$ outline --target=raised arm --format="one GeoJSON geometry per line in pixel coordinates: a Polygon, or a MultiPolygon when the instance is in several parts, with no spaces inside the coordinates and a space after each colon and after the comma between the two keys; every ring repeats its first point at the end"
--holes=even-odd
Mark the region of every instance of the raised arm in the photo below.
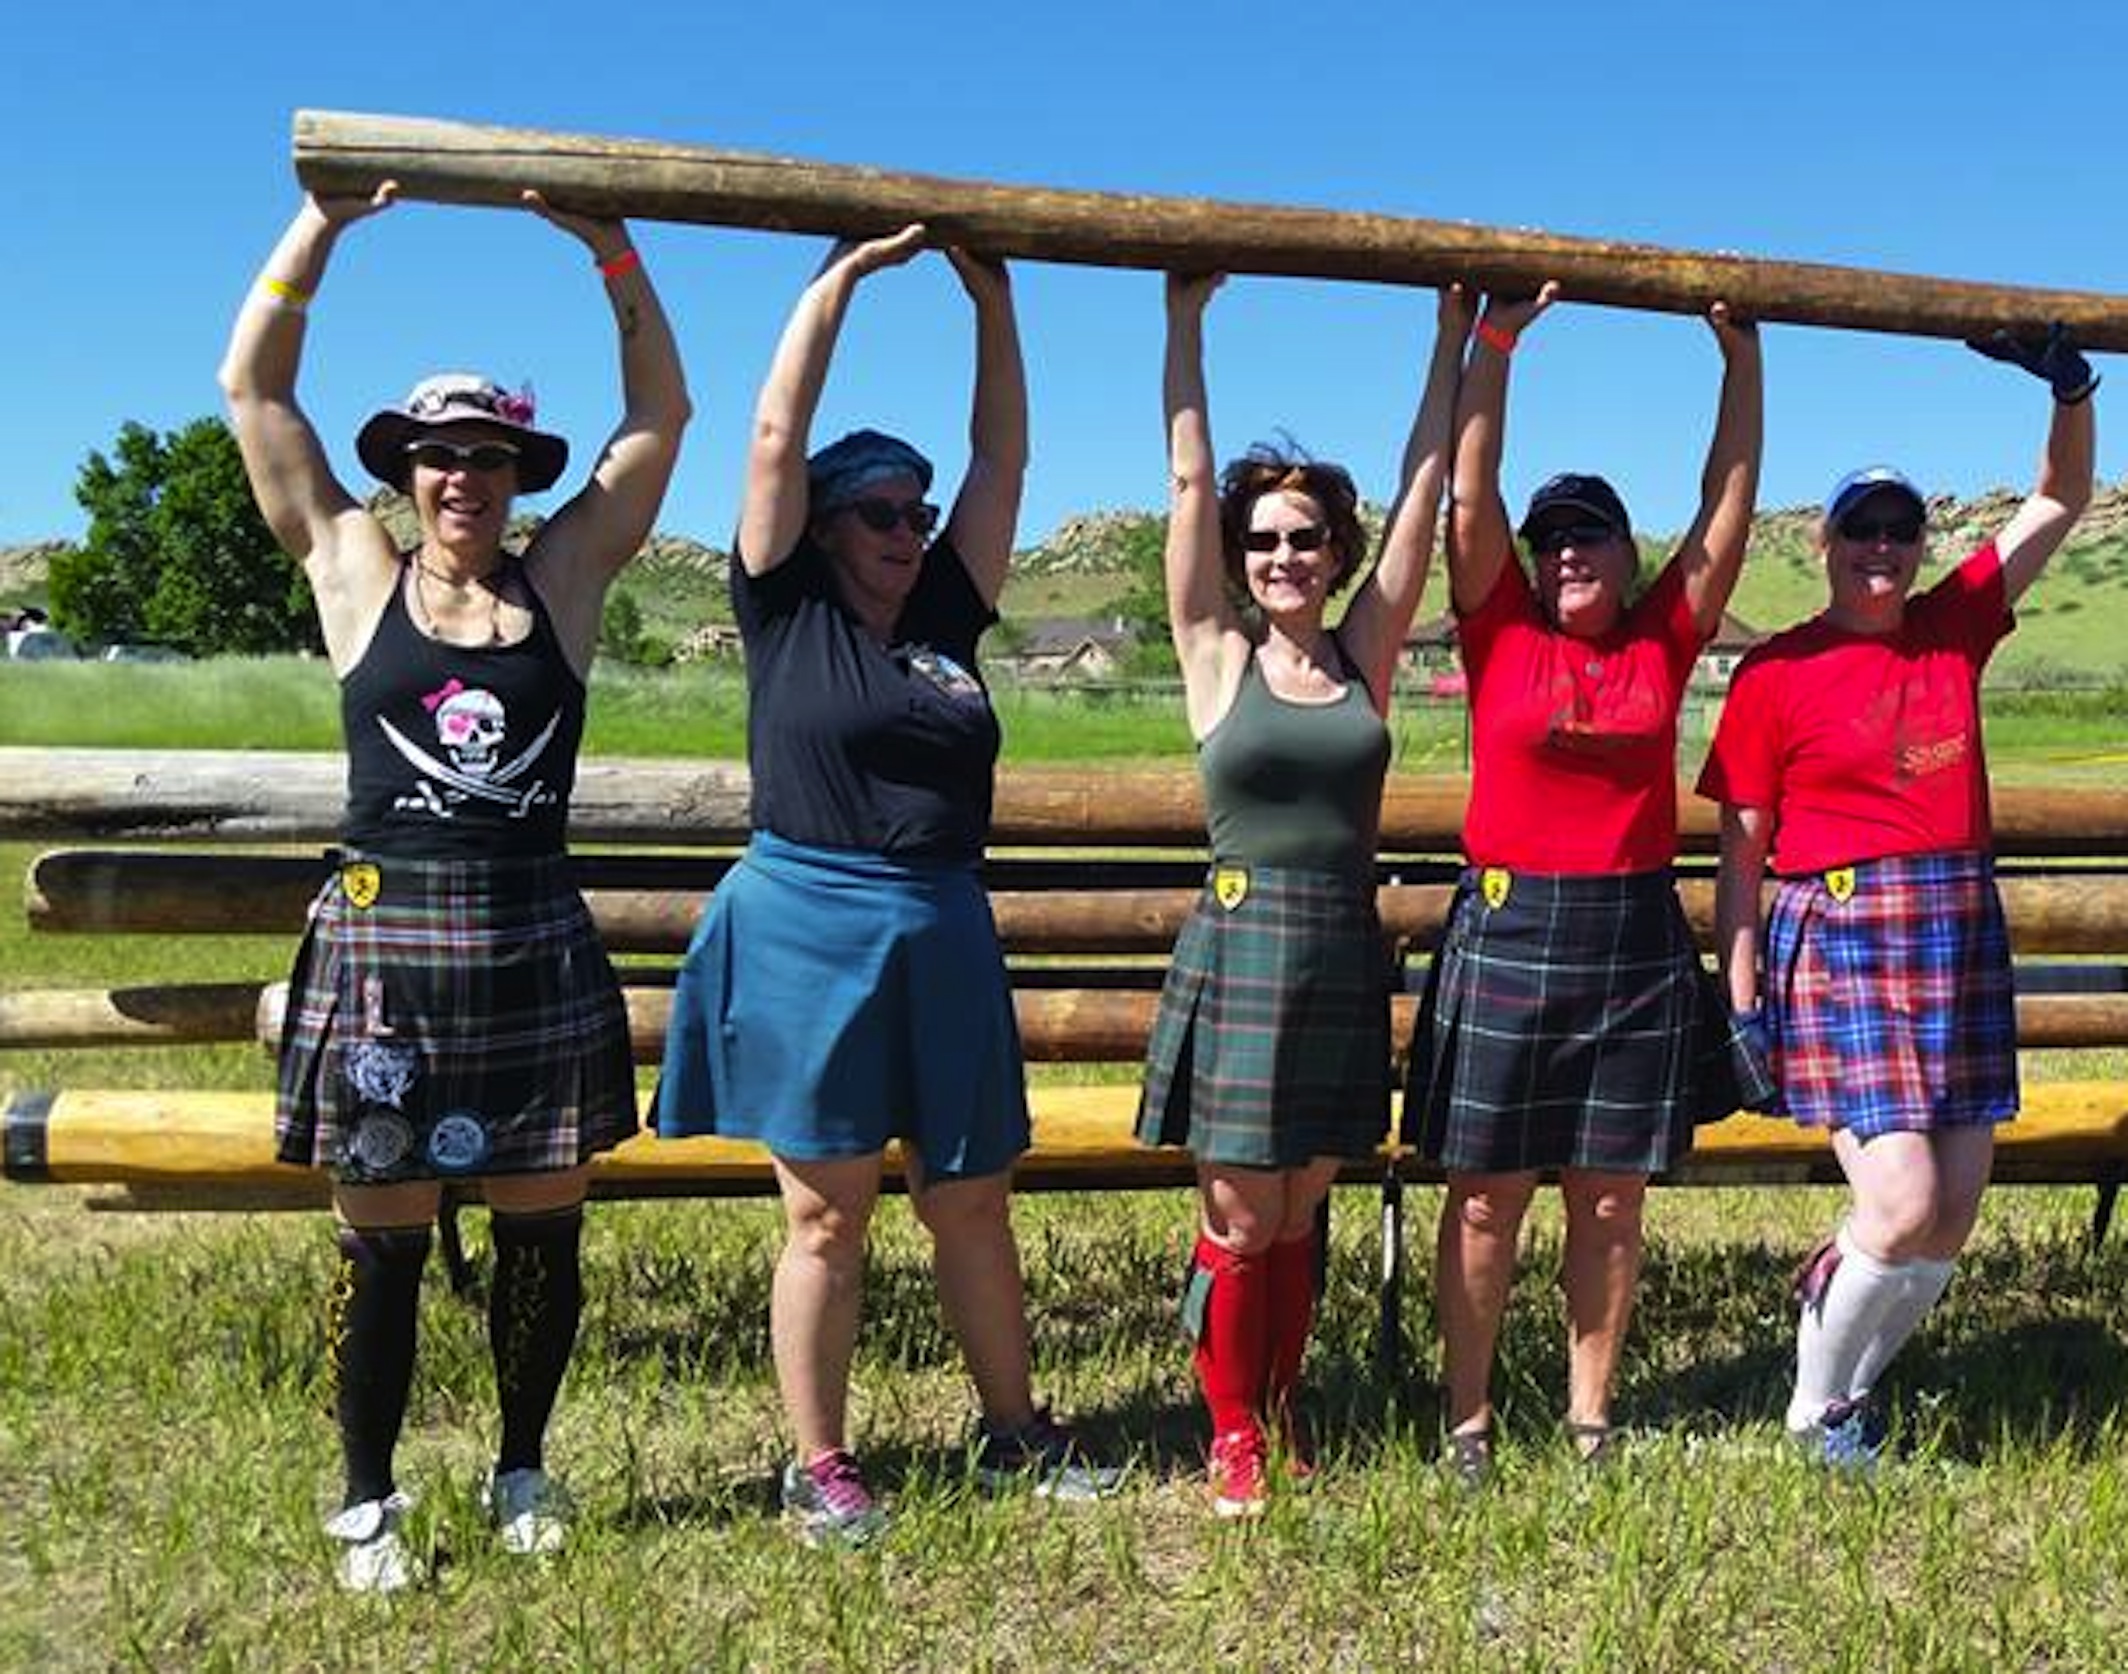
{"type": "Polygon", "coordinates": [[[810,429],[845,313],[858,282],[873,271],[907,262],[922,248],[926,229],[915,223],[889,238],[835,244],[800,297],[784,329],[757,400],[740,521],[740,555],[750,574],[761,575],[781,564],[797,546],[808,522],[807,455],[810,429]]]}
{"type": "Polygon", "coordinates": [[[306,566],[328,648],[338,668],[363,635],[396,572],[396,556],[385,532],[333,475],[316,432],[297,402],[296,389],[308,303],[320,287],[335,243],[344,227],[392,205],[397,183],[385,182],[368,198],[307,198],[283,233],[240,307],[219,374],[231,423],[260,512],[285,550],[306,566]]]}
{"type": "Polygon", "coordinates": [[[2018,365],[2048,383],[2055,402],[2036,487],[1996,537],[2007,602],[2013,605],[2037,578],[2093,497],[2095,462],[2095,417],[2092,396],[2099,381],[2066,328],[2057,323],[2043,335],[2001,332],[1970,345],[1983,354],[2018,365]]]}
{"type": "Polygon", "coordinates": [[[1724,803],[1721,814],[1720,857],[1716,896],[1716,953],[1723,972],[1730,1005],[1739,1014],[1758,1010],[1761,998],[1758,987],[1762,928],[1761,893],[1773,828],[1772,813],[1766,809],[1724,803]]]}
{"type": "Polygon", "coordinates": [[[1534,299],[1488,298],[1461,381],[1456,408],[1453,471],[1454,492],[1448,552],[1452,600],[1459,614],[1475,612],[1490,594],[1503,565],[1514,561],[1511,524],[1500,489],[1509,359],[1520,336],[1557,298],[1558,284],[1548,281],[1534,299]]]}
{"type": "Polygon", "coordinates": [[[681,438],[692,411],[680,359],[669,322],[622,222],[574,215],[551,208],[536,191],[525,192],[525,206],[585,245],[604,283],[618,331],[623,402],[623,416],[595,463],[587,484],[544,525],[527,553],[528,568],[555,618],[558,632],[579,669],[587,665],[597,638],[602,600],[609,580],[637,553],[651,530],[677,458],[681,438]]]}
{"type": "Polygon", "coordinates": [[[1763,376],[1761,348],[1756,323],[1736,318],[1724,302],[1715,302],[1707,316],[1723,357],[1724,369],[1715,428],[1703,470],[1699,510],[1672,560],[1682,566],[1685,597],[1704,639],[1716,632],[1739,577],[1752,524],[1763,445],[1763,376]]]}
{"type": "Polygon", "coordinates": [[[970,463],[947,522],[948,535],[982,598],[994,608],[1009,567],[1029,453],[1026,383],[1009,275],[1003,264],[953,247],[945,252],[975,308],[976,362],[970,424],[970,463]]]}
{"type": "Polygon", "coordinates": [[[1248,649],[1228,593],[1222,546],[1216,462],[1210,436],[1203,350],[1203,320],[1207,304],[1223,276],[1169,274],[1165,280],[1166,338],[1163,371],[1163,397],[1170,466],[1170,511],[1163,561],[1171,633],[1184,682],[1186,711],[1193,738],[1202,739],[1216,725],[1231,700],[1248,649]]]}
{"type": "Polygon", "coordinates": [[[1441,496],[1447,480],[1454,413],[1466,343],[1475,313],[1472,296],[1458,285],[1439,292],[1435,340],[1424,392],[1408,436],[1401,465],[1398,496],[1389,513],[1379,560],[1362,582],[1338,629],[1342,644],[1359,665],[1377,709],[1386,715],[1395,661],[1423,590],[1437,529],[1441,496]]]}

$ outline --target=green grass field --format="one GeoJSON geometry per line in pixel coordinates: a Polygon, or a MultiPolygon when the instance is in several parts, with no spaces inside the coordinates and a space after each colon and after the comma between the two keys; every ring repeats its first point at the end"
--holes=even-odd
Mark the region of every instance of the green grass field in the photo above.
{"type": "MultiPolygon", "coordinates": [[[[855,1434],[898,1512],[890,1539],[854,1557],[804,1552],[772,1516],[781,1429],[767,1349],[764,1299],[780,1221],[769,1203],[612,1205],[590,1217],[584,1333],[549,1451],[582,1511],[571,1551],[535,1566],[498,1554],[476,1508],[494,1408],[482,1313],[454,1298],[432,1265],[401,1479],[423,1497],[414,1528],[435,1580],[393,1602],[341,1597],[318,1525],[338,1486],[322,1340],[330,1242],[322,1216],[100,1213],[80,1188],[0,1186],[0,1667],[31,1669],[1106,1669],[2117,1670],[2128,1637],[2128,1233],[2088,1245],[2089,1190],[2004,1188],[1992,1195],[1957,1283],[1890,1377],[1900,1456],[1869,1482],[1830,1480],[1790,1452],[1779,1431],[1792,1331],[1787,1272],[1838,1213],[1838,1193],[1798,1189],[1657,1192],[1646,1281],[1619,1402],[1635,1440],[1608,1470],[1579,1468],[1558,1431],[1564,1356],[1556,1207],[1535,1212],[1500,1358],[1504,1469],[1487,1494],[1465,1498],[1439,1469],[1430,1244],[1438,1192],[1409,1194],[1406,1376],[1390,1381],[1373,1360],[1378,1204],[1364,1187],[1339,1193],[1329,1290],[1309,1376],[1326,1469],[1252,1528],[1217,1526],[1201,1505],[1202,1428],[1172,1310],[1193,1213],[1183,1192],[1028,1197],[1018,1207],[1042,1389],[1133,1473],[1118,1501],[1074,1509],[974,1494],[962,1470],[970,1399],[934,1302],[921,1233],[899,1201],[881,1212],[855,1384],[855,1434]]],[[[5,741],[331,745],[331,689],[316,664],[213,669],[83,668],[75,685],[33,687],[0,668],[5,741]],[[154,717],[127,736],[83,736],[127,713],[154,717]]],[[[291,950],[282,938],[31,937],[13,912],[0,921],[0,987],[280,976],[291,950]]],[[[731,681],[601,676],[597,747],[621,753],[739,753],[731,681]]],[[[1188,758],[1172,703],[1079,704],[1029,693],[1004,699],[1017,759],[1188,758]]],[[[263,1058],[236,1048],[0,1056],[0,1085],[267,1085],[263,1058]]],[[[1997,714],[1991,737],[2003,775],[2079,781],[2123,736],[2101,707],[1997,714]]],[[[2027,1074],[2128,1077],[2128,1052],[2032,1055],[2027,1074]]],[[[1450,721],[1405,733],[1401,758],[1452,766],[1461,733],[1450,721]]],[[[0,877],[21,878],[32,847],[0,843],[0,877]]]]}

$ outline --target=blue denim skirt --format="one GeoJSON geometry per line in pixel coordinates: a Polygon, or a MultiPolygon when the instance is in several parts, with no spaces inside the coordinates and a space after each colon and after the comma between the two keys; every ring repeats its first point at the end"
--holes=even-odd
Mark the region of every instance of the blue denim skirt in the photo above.
{"type": "Polygon", "coordinates": [[[715,890],[679,974],[655,1108],[656,1130],[666,1138],[711,1133],[759,1140],[781,1158],[818,1161],[871,1155],[898,1138],[919,1155],[928,1180],[976,1177],[1007,1170],[1028,1142],[1030,1129],[1019,1040],[1006,969],[987,899],[972,865],[910,865],[868,852],[810,847],[756,831],[744,856],[715,890]]]}

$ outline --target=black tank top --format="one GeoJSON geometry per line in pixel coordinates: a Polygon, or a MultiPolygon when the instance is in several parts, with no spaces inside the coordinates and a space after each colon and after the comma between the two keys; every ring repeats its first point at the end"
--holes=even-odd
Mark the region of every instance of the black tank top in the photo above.
{"type": "Polygon", "coordinates": [[[585,711],[585,688],[568,664],[543,602],[520,573],[522,596],[530,600],[534,631],[516,644],[473,647],[443,643],[419,631],[406,606],[406,560],[363,657],[341,680],[342,719],[348,759],[348,800],[342,824],[342,841],[361,850],[421,860],[551,855],[562,852],[585,711]]]}

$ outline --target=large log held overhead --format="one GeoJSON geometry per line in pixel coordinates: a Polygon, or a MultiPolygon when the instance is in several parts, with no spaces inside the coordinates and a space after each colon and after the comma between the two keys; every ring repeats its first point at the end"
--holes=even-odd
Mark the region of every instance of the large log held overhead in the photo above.
{"type": "Polygon", "coordinates": [[[1527,292],[1554,278],[1572,300],[1696,315],[1720,299],[1760,320],[1951,338],[2063,320],[2093,349],[2128,350],[2128,298],[1711,253],[1414,218],[1136,194],[1054,190],[812,162],[698,146],[373,115],[299,110],[294,119],[294,167],[303,186],[319,194],[367,194],[388,177],[409,197],[469,205],[516,206],[523,188],[538,188],[553,204],[587,213],[825,235],[873,236],[921,219],[939,238],[999,256],[1107,266],[1230,272],[1439,285],[1458,280],[1488,289],[1527,292]]]}

